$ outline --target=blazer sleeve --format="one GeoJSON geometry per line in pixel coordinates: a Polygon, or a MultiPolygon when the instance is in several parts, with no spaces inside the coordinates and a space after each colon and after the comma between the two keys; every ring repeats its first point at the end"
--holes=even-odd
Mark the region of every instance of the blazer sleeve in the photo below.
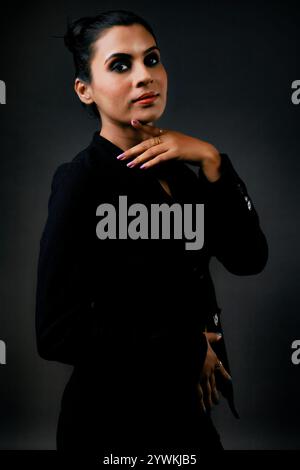
{"type": "Polygon", "coordinates": [[[92,296],[92,285],[89,278],[88,257],[88,247],[86,246],[84,229],[87,215],[87,191],[88,183],[87,178],[81,164],[71,162],[62,164],[57,168],[52,181],[50,197],[48,203],[48,217],[40,241],[36,296],[36,333],[38,353],[45,359],[52,360],[74,365],[88,356],[95,355],[100,332],[96,316],[93,311],[92,296]]]}
{"type": "Polygon", "coordinates": [[[205,176],[201,168],[199,172],[199,180],[203,193],[205,220],[204,238],[211,254],[217,257],[227,270],[237,275],[248,275],[260,273],[265,267],[268,257],[268,246],[266,238],[260,226],[259,216],[249,195],[245,184],[235,170],[227,154],[221,153],[220,179],[211,183],[205,176]]]}

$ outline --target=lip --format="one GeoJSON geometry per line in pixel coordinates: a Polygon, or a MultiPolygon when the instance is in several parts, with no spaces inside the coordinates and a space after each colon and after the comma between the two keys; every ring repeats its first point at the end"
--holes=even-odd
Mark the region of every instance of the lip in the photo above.
{"type": "Polygon", "coordinates": [[[151,102],[157,98],[159,94],[157,93],[151,92],[150,92],[142,94],[139,98],[133,100],[133,102],[151,102]]]}
{"type": "Polygon", "coordinates": [[[157,98],[157,96],[152,96],[147,98],[136,100],[137,105],[138,104],[149,104],[154,102],[157,98]]]}

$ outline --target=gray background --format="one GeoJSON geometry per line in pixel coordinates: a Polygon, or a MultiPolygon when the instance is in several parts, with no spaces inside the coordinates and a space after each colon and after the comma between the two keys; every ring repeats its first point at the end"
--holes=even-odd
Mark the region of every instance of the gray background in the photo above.
{"type": "Polygon", "coordinates": [[[63,46],[63,40],[50,37],[65,33],[66,17],[75,18],[113,8],[125,8],[141,14],[152,24],[162,51],[162,58],[169,75],[168,105],[160,124],[213,143],[221,151],[226,152],[246,184],[260,217],[262,227],[268,239],[270,252],[268,265],[260,275],[239,277],[229,273],[215,260],[211,264],[219,303],[223,310],[223,323],[235,385],[237,405],[242,419],[237,422],[231,415],[224,400],[214,411],[215,421],[226,449],[300,449],[299,428],[300,411],[299,390],[300,367],[291,363],[291,342],[300,338],[298,290],[299,280],[298,209],[299,205],[300,107],[291,103],[291,82],[300,78],[299,47],[299,8],[293,2],[223,1],[147,2],[129,1],[73,1],[26,3],[19,7],[1,6],[0,77],[7,85],[7,104],[0,106],[0,126],[1,294],[0,338],[7,343],[7,365],[0,365],[0,449],[53,449],[60,399],[71,368],[57,363],[44,361],[38,357],[35,342],[34,317],[37,261],[40,235],[46,219],[51,179],[56,168],[60,163],[71,159],[88,144],[99,123],[86,114],[73,90],[73,67],[71,55],[63,46]]]}

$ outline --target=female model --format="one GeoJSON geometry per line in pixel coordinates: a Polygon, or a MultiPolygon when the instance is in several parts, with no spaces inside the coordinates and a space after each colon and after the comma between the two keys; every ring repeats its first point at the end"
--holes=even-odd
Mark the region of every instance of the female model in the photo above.
{"type": "Polygon", "coordinates": [[[167,98],[167,74],[161,60],[159,47],[152,29],[142,18],[128,11],[114,10],[78,20],[68,27],[64,42],[73,55],[75,67],[75,91],[83,104],[89,106],[100,120],[102,129],[95,132],[89,145],[70,161],[59,166],[53,178],[48,208],[48,218],[41,238],[38,274],[36,320],[38,352],[43,358],[73,365],[74,369],[63,396],[57,432],[57,449],[74,451],[81,449],[98,452],[115,449],[131,450],[176,448],[205,450],[223,448],[210,416],[210,409],[219,399],[218,392],[231,382],[225,356],[220,357],[215,346],[221,343],[219,312],[208,267],[210,258],[215,255],[230,272],[241,275],[256,274],[264,268],[267,258],[267,244],[257,215],[244,184],[235,171],[227,155],[219,152],[212,144],[173,130],[161,129],[154,124],[164,112],[167,98]],[[182,236],[152,237],[140,227],[136,218],[141,204],[149,211],[156,205],[187,207],[204,204],[204,243],[197,249],[186,249],[187,233],[182,236]],[[107,215],[112,207],[120,211],[120,196],[126,197],[127,214],[107,215]],[[120,233],[120,216],[136,225],[127,232],[120,233]],[[198,176],[186,163],[198,166],[198,176]]]}

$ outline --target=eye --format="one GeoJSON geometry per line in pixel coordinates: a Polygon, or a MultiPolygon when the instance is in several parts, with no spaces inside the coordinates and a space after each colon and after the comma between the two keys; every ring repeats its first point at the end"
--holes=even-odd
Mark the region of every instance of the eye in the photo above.
{"type": "Polygon", "coordinates": [[[159,55],[155,53],[151,53],[153,54],[150,54],[146,57],[144,62],[145,62],[146,65],[153,66],[157,65],[160,61],[159,55]]]}
{"type": "MultiPolygon", "coordinates": [[[[110,66],[110,70],[120,73],[126,72],[130,67],[130,61],[118,60],[116,60],[112,62],[110,66]]],[[[160,59],[157,53],[150,53],[144,60],[145,65],[152,67],[156,65],[160,62],[160,59]]]]}
{"type": "Polygon", "coordinates": [[[115,72],[121,73],[127,70],[128,63],[127,65],[125,61],[123,61],[117,60],[119,61],[115,61],[111,64],[110,69],[113,71],[117,71],[115,72]]]}

